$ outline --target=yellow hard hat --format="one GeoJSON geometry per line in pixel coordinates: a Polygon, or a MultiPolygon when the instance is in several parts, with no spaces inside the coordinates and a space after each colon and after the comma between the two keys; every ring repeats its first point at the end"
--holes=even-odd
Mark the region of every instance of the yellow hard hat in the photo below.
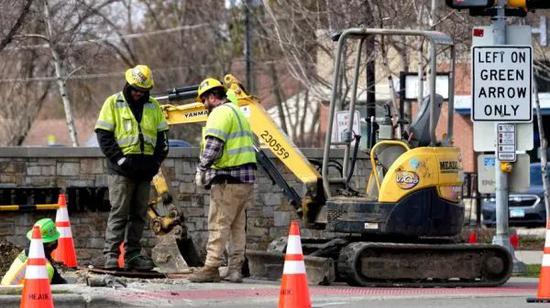
{"type": "Polygon", "coordinates": [[[198,88],[197,95],[197,101],[200,101],[202,95],[208,91],[209,91],[216,88],[221,88],[225,90],[225,88],[222,83],[218,80],[214,78],[205,78],[200,84],[198,88]]]}
{"type": "Polygon", "coordinates": [[[128,69],[125,74],[125,78],[129,85],[138,89],[139,90],[148,91],[153,88],[154,84],[152,73],[151,69],[145,65],[138,65],[133,68],[128,69]]]}

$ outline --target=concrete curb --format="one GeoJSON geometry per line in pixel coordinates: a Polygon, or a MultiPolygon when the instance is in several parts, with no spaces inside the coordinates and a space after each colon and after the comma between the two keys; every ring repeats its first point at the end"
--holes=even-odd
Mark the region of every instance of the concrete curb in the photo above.
{"type": "MultiPolygon", "coordinates": [[[[53,294],[55,308],[75,308],[108,307],[114,307],[121,306],[120,302],[108,300],[107,298],[97,296],[86,298],[84,296],[76,294],[53,294]]],[[[11,295],[0,296],[0,307],[5,308],[15,308],[20,307],[21,296],[11,295]]]]}

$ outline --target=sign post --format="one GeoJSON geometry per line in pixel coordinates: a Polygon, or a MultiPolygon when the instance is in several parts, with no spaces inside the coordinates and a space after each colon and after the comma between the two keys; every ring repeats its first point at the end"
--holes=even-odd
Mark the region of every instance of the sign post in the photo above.
{"type": "MultiPolygon", "coordinates": [[[[532,49],[530,43],[531,31],[530,27],[526,38],[518,34],[521,28],[509,29],[516,33],[510,38],[506,21],[507,0],[496,0],[491,12],[493,23],[491,28],[492,40],[484,40],[483,44],[473,45],[472,50],[472,112],[471,117],[474,124],[494,123],[493,130],[496,138],[495,147],[494,175],[496,215],[496,233],[493,239],[493,243],[505,247],[514,257],[514,272],[520,271],[521,265],[514,256],[514,251],[509,239],[509,176],[516,167],[518,144],[516,138],[516,125],[526,125],[532,121],[532,91],[533,87],[532,72],[533,68],[532,49]],[[521,41],[528,38],[528,42],[511,45],[506,44],[521,41]]],[[[474,41],[477,36],[483,36],[484,31],[477,31],[473,30],[474,41]]],[[[528,138],[533,138],[531,132],[528,138]]]]}

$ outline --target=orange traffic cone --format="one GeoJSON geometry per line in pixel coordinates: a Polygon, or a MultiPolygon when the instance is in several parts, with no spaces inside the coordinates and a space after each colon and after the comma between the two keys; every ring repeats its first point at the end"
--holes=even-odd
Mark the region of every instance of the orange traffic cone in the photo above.
{"type": "Polygon", "coordinates": [[[118,266],[120,268],[124,268],[125,264],[125,253],[124,242],[121,242],[120,246],[119,247],[119,256],[117,260],[118,266]]]}
{"type": "Polygon", "coordinates": [[[310,308],[311,304],[304,261],[301,245],[299,225],[297,220],[291,221],[284,266],[279,299],[279,308],[310,308]]]}
{"type": "Polygon", "coordinates": [[[468,242],[468,243],[472,244],[477,243],[477,230],[471,230],[469,235],[468,242]]]}
{"type": "Polygon", "coordinates": [[[77,268],[77,259],[71,229],[67,208],[66,203],[66,198],[65,194],[59,194],[58,203],[59,207],[56,214],[56,227],[60,234],[60,237],[58,241],[58,246],[52,254],[53,259],[58,262],[63,264],[68,267],[73,268],[77,268]]]}
{"type": "Polygon", "coordinates": [[[546,232],[546,236],[544,250],[539,278],[538,290],[536,298],[528,298],[526,302],[533,303],[550,302],[550,222],[547,220],[546,232]]]}
{"type": "Polygon", "coordinates": [[[516,250],[519,248],[519,240],[520,242],[519,236],[516,230],[513,230],[510,236],[510,243],[512,247],[516,250]]]}
{"type": "Polygon", "coordinates": [[[32,235],[25,273],[25,278],[21,301],[20,308],[45,308],[54,307],[53,302],[48,274],[46,267],[46,261],[40,229],[37,225],[33,227],[32,235]]]}

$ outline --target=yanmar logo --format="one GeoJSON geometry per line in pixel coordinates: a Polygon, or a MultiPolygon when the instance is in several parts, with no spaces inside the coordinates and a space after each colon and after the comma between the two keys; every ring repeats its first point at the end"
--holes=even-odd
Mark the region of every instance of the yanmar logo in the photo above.
{"type": "Polygon", "coordinates": [[[396,183],[403,189],[410,189],[414,187],[419,183],[419,179],[418,175],[414,172],[410,171],[398,171],[396,174],[396,183]]]}
{"type": "Polygon", "coordinates": [[[441,173],[455,173],[459,171],[459,165],[458,161],[440,161],[440,169],[441,173]]]}
{"type": "Polygon", "coordinates": [[[185,114],[185,118],[190,118],[197,117],[205,115],[207,116],[208,115],[208,111],[206,110],[202,111],[200,111],[190,112],[185,114]]]}

